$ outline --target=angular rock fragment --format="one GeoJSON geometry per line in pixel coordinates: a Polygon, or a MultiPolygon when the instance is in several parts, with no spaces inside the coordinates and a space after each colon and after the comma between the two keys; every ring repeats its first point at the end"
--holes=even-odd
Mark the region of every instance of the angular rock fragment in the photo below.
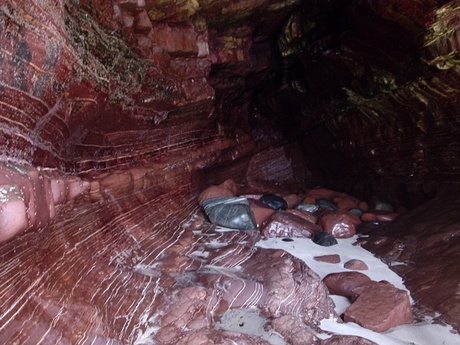
{"type": "Polygon", "coordinates": [[[411,309],[408,293],[404,290],[398,289],[391,284],[384,282],[375,283],[353,289],[353,293],[357,295],[357,299],[344,311],[344,320],[347,322],[354,322],[365,328],[378,332],[383,332],[398,325],[405,324],[413,322],[413,315],[411,309]]]}
{"type": "Polygon", "coordinates": [[[340,255],[336,254],[331,254],[329,255],[316,256],[315,255],[314,260],[322,262],[333,263],[340,263],[341,259],[340,260],[340,255]]]}

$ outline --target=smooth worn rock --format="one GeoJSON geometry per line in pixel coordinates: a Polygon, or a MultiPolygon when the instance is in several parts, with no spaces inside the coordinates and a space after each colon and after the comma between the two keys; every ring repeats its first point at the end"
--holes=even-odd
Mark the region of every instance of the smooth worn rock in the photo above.
{"type": "Polygon", "coordinates": [[[296,209],[306,211],[312,213],[313,213],[319,210],[319,209],[318,205],[314,204],[306,203],[302,203],[298,205],[297,204],[296,209]]]}
{"type": "Polygon", "coordinates": [[[309,221],[309,222],[317,224],[317,216],[310,212],[299,209],[288,209],[287,212],[293,214],[302,218],[309,221]]]}
{"type": "Polygon", "coordinates": [[[378,283],[368,286],[364,286],[354,289],[354,293],[358,293],[358,298],[344,311],[344,320],[347,322],[354,322],[365,328],[378,332],[384,332],[398,325],[412,323],[413,319],[408,293],[407,292],[396,288],[390,284],[386,283],[378,283]]]}
{"type": "Polygon", "coordinates": [[[346,193],[342,193],[334,190],[323,188],[315,188],[308,191],[306,197],[310,197],[316,199],[324,199],[331,200],[336,197],[340,197],[341,196],[346,197],[347,195],[346,193]]]}
{"type": "Polygon", "coordinates": [[[333,294],[343,296],[351,299],[352,295],[352,291],[356,288],[372,280],[368,276],[362,273],[358,272],[340,272],[338,273],[333,273],[329,274],[323,278],[323,281],[328,288],[330,293],[333,294]]]}
{"type": "Polygon", "coordinates": [[[331,201],[327,199],[321,198],[316,200],[316,205],[318,206],[319,210],[337,210],[337,206],[331,201]]]}
{"type": "Polygon", "coordinates": [[[330,246],[334,245],[338,243],[335,237],[332,235],[322,230],[314,234],[314,236],[312,238],[313,242],[319,245],[324,246],[330,246]]]}
{"type": "Polygon", "coordinates": [[[206,199],[203,203],[203,208],[211,223],[233,229],[245,230],[256,229],[257,224],[251,211],[247,199],[242,197],[225,197],[223,198],[214,198],[206,199]]]}
{"type": "Polygon", "coordinates": [[[273,194],[264,194],[260,199],[261,203],[262,202],[271,208],[275,210],[286,210],[288,206],[287,202],[281,197],[277,195],[273,194]]]}
{"type": "Polygon", "coordinates": [[[320,218],[318,223],[324,230],[332,235],[337,238],[348,238],[353,236],[356,232],[355,223],[353,220],[351,215],[344,211],[336,210],[338,211],[330,211],[323,214],[320,218]]]}
{"type": "Polygon", "coordinates": [[[268,219],[266,224],[262,231],[262,235],[268,238],[273,237],[300,237],[309,238],[322,229],[319,226],[305,219],[294,214],[283,211],[277,211],[268,219]]]}
{"type": "Polygon", "coordinates": [[[366,263],[361,260],[357,259],[352,259],[344,263],[344,268],[352,270],[368,270],[368,267],[366,263]]]}
{"type": "Polygon", "coordinates": [[[373,205],[372,209],[378,211],[394,212],[394,209],[392,205],[388,202],[382,200],[376,199],[373,201],[373,205]]]}
{"type": "Polygon", "coordinates": [[[341,262],[340,255],[336,254],[332,254],[328,255],[315,256],[314,259],[314,260],[322,262],[332,263],[336,264],[341,262]]]}
{"type": "Polygon", "coordinates": [[[342,210],[347,211],[353,208],[357,208],[359,203],[359,200],[351,196],[337,196],[339,197],[334,197],[332,200],[339,210],[342,210]]]}
{"type": "Polygon", "coordinates": [[[362,214],[361,219],[364,222],[390,222],[396,219],[399,215],[400,214],[395,212],[381,211],[369,211],[362,214]]]}
{"type": "Polygon", "coordinates": [[[348,212],[356,215],[359,217],[361,217],[363,215],[364,211],[359,208],[352,208],[348,210],[348,212]]]}
{"type": "Polygon", "coordinates": [[[287,205],[287,209],[292,209],[296,207],[301,201],[301,198],[296,194],[286,194],[288,195],[283,195],[282,198],[286,201],[287,205]]]}

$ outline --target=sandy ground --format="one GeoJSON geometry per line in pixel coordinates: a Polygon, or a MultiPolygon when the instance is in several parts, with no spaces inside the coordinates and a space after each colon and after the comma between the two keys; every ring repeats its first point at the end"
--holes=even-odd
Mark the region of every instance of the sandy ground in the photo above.
{"type": "MultiPolygon", "coordinates": [[[[297,238],[290,242],[286,242],[279,238],[269,239],[264,239],[258,242],[257,246],[264,248],[283,249],[302,260],[323,279],[328,273],[350,271],[343,267],[344,263],[351,259],[359,259],[365,262],[370,270],[360,271],[376,281],[387,280],[398,288],[406,290],[401,278],[386,265],[371,253],[359,246],[355,245],[357,236],[347,239],[338,239],[338,244],[331,247],[324,247],[317,245],[309,239],[297,238]],[[341,263],[334,264],[316,261],[313,257],[330,254],[340,254],[341,263]]],[[[426,318],[425,320],[408,325],[402,325],[381,333],[365,329],[354,323],[339,323],[332,319],[323,320],[320,327],[331,334],[356,335],[369,339],[381,345],[460,345],[460,335],[452,332],[452,327],[434,324],[430,318],[426,318]]],[[[342,314],[349,304],[348,300],[342,296],[331,295],[336,305],[335,309],[338,315],[342,314]]],[[[272,344],[285,344],[274,337],[272,344]]],[[[331,335],[317,334],[321,338],[326,338],[331,335]]]]}

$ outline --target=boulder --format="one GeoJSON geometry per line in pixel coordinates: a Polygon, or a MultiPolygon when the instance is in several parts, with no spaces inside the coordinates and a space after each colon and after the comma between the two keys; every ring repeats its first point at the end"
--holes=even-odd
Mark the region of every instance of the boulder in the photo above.
{"type": "Polygon", "coordinates": [[[371,284],[353,289],[353,293],[357,295],[357,299],[344,311],[344,320],[347,322],[354,322],[365,328],[378,332],[384,332],[396,326],[413,322],[413,315],[411,309],[409,297],[407,292],[397,288],[386,282],[378,282],[380,283],[371,284]]]}
{"type": "Polygon", "coordinates": [[[323,280],[329,291],[331,295],[332,294],[343,296],[351,299],[353,295],[352,292],[355,288],[359,287],[366,283],[372,280],[366,275],[362,273],[358,272],[340,272],[338,273],[332,273],[327,275],[323,280]]]}
{"type": "Polygon", "coordinates": [[[324,230],[332,235],[337,238],[348,238],[353,236],[356,232],[355,223],[351,215],[346,212],[339,210],[334,211],[329,211],[323,214],[319,220],[319,224],[324,230]]]}
{"type": "Polygon", "coordinates": [[[268,237],[300,237],[311,238],[315,233],[320,231],[321,229],[319,226],[301,217],[291,213],[284,211],[279,211],[275,213],[268,219],[266,224],[262,231],[263,236],[268,237]]]}
{"type": "Polygon", "coordinates": [[[203,208],[211,223],[233,229],[246,230],[255,229],[257,226],[249,206],[247,199],[242,197],[224,197],[222,198],[214,198],[206,199],[203,203],[203,208]]]}

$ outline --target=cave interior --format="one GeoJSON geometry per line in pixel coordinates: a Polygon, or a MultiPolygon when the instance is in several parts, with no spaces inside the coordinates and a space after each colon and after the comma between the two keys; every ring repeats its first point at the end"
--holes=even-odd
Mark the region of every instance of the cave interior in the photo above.
{"type": "MultiPolygon", "coordinates": [[[[367,201],[384,200],[402,213],[394,222],[380,225],[370,233],[366,246],[385,262],[406,262],[395,270],[402,276],[420,312],[434,315],[460,332],[460,76],[460,3],[456,0],[190,0],[63,0],[6,0],[0,6],[0,297],[0,341],[17,344],[204,344],[198,337],[222,344],[236,335],[217,332],[207,309],[214,302],[213,316],[229,308],[216,287],[224,278],[208,271],[211,264],[231,269],[240,264],[251,270],[251,260],[272,260],[264,250],[252,253],[259,234],[240,232],[222,235],[221,245],[210,248],[210,237],[196,233],[211,231],[197,199],[202,190],[232,178],[242,194],[272,193],[301,195],[319,187],[346,193],[367,201]],[[207,257],[195,253],[207,247],[207,257]]],[[[320,311],[314,316],[300,316],[311,327],[324,316],[320,311]]],[[[273,254],[273,268],[284,255],[273,254]]]]}

